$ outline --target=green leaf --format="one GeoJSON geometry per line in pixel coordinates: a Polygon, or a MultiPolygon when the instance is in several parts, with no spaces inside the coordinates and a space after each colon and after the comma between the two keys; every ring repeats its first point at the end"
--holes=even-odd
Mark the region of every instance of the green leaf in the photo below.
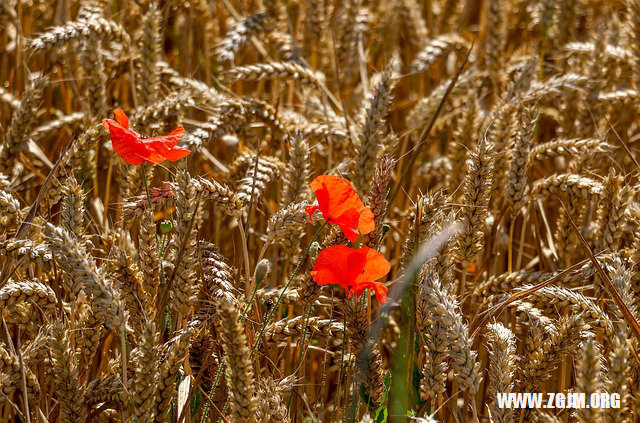
{"type": "Polygon", "coordinates": [[[386,376],[385,374],[384,382],[385,394],[387,394],[391,387],[391,378],[392,376],[391,371],[387,371],[386,376]]]}
{"type": "Polygon", "coordinates": [[[413,384],[414,402],[420,406],[425,402],[421,401],[420,394],[420,383],[422,376],[420,370],[415,362],[413,364],[413,376],[412,380],[413,384]]]}
{"type": "Polygon", "coordinates": [[[387,422],[388,414],[388,410],[386,406],[380,406],[376,411],[375,418],[375,422],[378,423],[385,423],[387,422]]]}

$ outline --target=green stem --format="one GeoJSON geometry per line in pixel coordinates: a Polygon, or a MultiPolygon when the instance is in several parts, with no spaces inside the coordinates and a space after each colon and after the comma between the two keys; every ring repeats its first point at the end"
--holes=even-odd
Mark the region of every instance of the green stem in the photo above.
{"type": "Polygon", "coordinates": [[[162,259],[166,245],[167,238],[167,234],[163,234],[162,240],[159,249],[159,258],[160,266],[161,280],[163,284],[163,286],[166,286],[165,274],[164,271],[162,259]]]}
{"type": "MultiPolygon", "coordinates": [[[[282,297],[297,274],[302,264],[306,259],[311,246],[324,227],[326,226],[327,222],[325,222],[314,234],[306,249],[304,254],[296,266],[293,273],[285,285],[277,300],[275,305],[271,309],[266,319],[254,344],[250,357],[251,358],[257,347],[271,318],[277,309],[281,301],[282,297]]],[[[226,352],[222,358],[221,362],[212,387],[210,390],[209,397],[213,397],[214,394],[221,377],[224,373],[224,368],[226,365],[226,352]]],[[[245,308],[241,317],[241,322],[243,322],[250,307],[257,293],[259,282],[256,280],[256,285],[249,301],[245,308]]],[[[209,407],[208,403],[207,403],[203,412],[203,421],[206,421],[206,416],[208,415],[209,407]]],[[[229,402],[228,398],[222,411],[226,410],[229,402]]]]}
{"type": "MultiPolygon", "coordinates": [[[[220,380],[222,375],[223,375],[226,364],[226,359],[227,355],[225,352],[220,362],[219,367],[214,380],[214,383],[209,391],[209,398],[213,398],[213,396],[220,380]]],[[[207,402],[204,406],[202,422],[206,422],[209,410],[209,403],[207,402]]]]}
{"type": "Polygon", "coordinates": [[[262,280],[258,281],[257,279],[252,294],[241,316],[240,322],[241,324],[244,320],[249,309],[250,308],[257,293],[257,291],[262,280]]]}
{"type": "MultiPolygon", "coordinates": [[[[338,384],[337,391],[339,396],[339,392],[340,394],[343,375],[344,366],[345,346],[347,338],[347,324],[346,313],[343,309],[343,336],[341,348],[341,357],[339,371],[338,384]]],[[[343,412],[341,416],[341,422],[343,418],[343,412]]],[[[345,383],[346,385],[346,380],[345,383]]]]}
{"type": "MultiPolygon", "coordinates": [[[[157,231],[154,231],[156,241],[156,245],[159,245],[158,249],[161,280],[163,286],[166,286],[164,269],[163,264],[163,260],[164,248],[167,237],[167,235],[163,234],[162,244],[159,243],[157,231]]],[[[143,161],[142,167],[143,171],[142,172],[146,195],[150,212],[153,214],[153,210],[148,183],[146,172],[146,165],[143,161]]]]}
{"type": "Polygon", "coordinates": [[[251,352],[250,357],[251,358],[256,350],[264,333],[269,322],[273,315],[279,307],[282,297],[297,274],[302,264],[306,259],[309,253],[311,246],[324,227],[327,225],[326,220],[321,227],[315,232],[311,240],[307,246],[305,251],[302,257],[297,264],[292,275],[290,277],[283,288],[274,306],[270,310],[262,326],[258,336],[254,344],[251,352]]]}
{"type": "MultiPolygon", "coordinates": [[[[209,393],[209,397],[213,397],[218,384],[224,371],[226,356],[226,352],[223,356],[214,380],[214,383],[209,393]]],[[[261,279],[260,281],[256,281],[256,285],[254,289],[251,297],[242,314],[240,321],[242,324],[250,307],[256,295],[261,279]]],[[[201,421],[206,421],[206,417],[208,413],[209,409],[209,404],[205,403],[205,408],[203,412],[203,420],[201,421]]]]}
{"type": "MultiPolygon", "coordinates": [[[[153,214],[153,209],[152,207],[150,193],[148,185],[147,177],[146,175],[147,171],[145,162],[143,162],[142,165],[142,172],[145,191],[148,203],[147,205],[152,214],[153,214]]],[[[157,231],[155,231],[156,245],[160,244],[159,243],[157,231]]]]}
{"type": "MultiPolygon", "coordinates": [[[[313,310],[313,304],[310,304],[306,315],[302,329],[301,340],[299,344],[300,348],[300,353],[298,359],[298,363],[296,369],[294,373],[298,373],[303,364],[303,358],[305,350],[304,346],[306,341],[306,329],[308,325],[309,320],[313,310]]],[[[293,397],[293,393],[292,391],[288,401],[288,407],[290,408],[293,397]]]]}
{"type": "MultiPolygon", "coordinates": [[[[164,271],[163,260],[164,251],[166,244],[167,238],[167,234],[163,234],[162,240],[163,241],[159,242],[158,235],[157,231],[154,231],[156,241],[156,245],[158,245],[158,257],[159,261],[161,282],[163,287],[166,288],[166,276],[164,271]]],[[[143,178],[148,205],[150,212],[153,213],[153,211],[150,194],[146,172],[146,165],[143,161],[142,170],[143,178]]],[[[167,306],[166,315],[167,323],[167,327],[172,328],[172,320],[171,311],[169,306],[167,306]]]]}
{"type": "Polygon", "coordinates": [[[300,371],[299,370],[302,365],[302,358],[304,354],[304,347],[306,340],[306,329],[308,325],[309,320],[313,310],[313,304],[310,304],[307,312],[306,315],[303,328],[302,327],[302,332],[300,348],[301,348],[298,361],[298,367],[296,371],[300,371]]]}

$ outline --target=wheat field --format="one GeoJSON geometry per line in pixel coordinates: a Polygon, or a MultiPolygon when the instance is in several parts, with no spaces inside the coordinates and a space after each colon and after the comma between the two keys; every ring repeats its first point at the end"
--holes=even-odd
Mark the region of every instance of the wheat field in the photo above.
{"type": "Polygon", "coordinates": [[[640,299],[640,114],[640,1],[633,0],[0,0],[0,422],[586,422],[628,422],[640,420],[640,330],[636,305],[640,299]],[[619,394],[618,408],[499,408],[499,393],[619,394]]]}

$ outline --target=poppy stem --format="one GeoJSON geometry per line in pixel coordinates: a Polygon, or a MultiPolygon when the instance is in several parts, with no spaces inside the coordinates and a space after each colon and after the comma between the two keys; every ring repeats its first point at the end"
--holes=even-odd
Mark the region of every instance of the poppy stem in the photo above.
{"type": "MultiPolygon", "coordinates": [[[[305,352],[306,332],[309,320],[313,310],[313,304],[309,304],[303,324],[301,337],[301,341],[299,342],[300,350],[298,361],[297,365],[295,369],[294,374],[298,374],[303,364],[303,357],[305,352]]],[[[289,398],[288,403],[288,408],[290,408],[293,397],[293,391],[292,391],[289,398]]]]}
{"type": "MultiPolygon", "coordinates": [[[[221,376],[226,365],[225,363],[227,355],[226,352],[223,356],[216,374],[214,383],[209,393],[209,397],[213,397],[221,376]]],[[[257,280],[256,278],[256,284],[251,297],[246,306],[241,317],[240,322],[242,323],[246,317],[246,315],[257,293],[258,288],[263,279],[257,280]]],[[[205,404],[204,416],[206,417],[209,407],[209,404],[205,404]]],[[[206,418],[203,418],[202,421],[206,421],[206,418]]],[[[226,402],[225,407],[226,409],[226,402]]]]}
{"type": "Polygon", "coordinates": [[[303,362],[302,360],[304,355],[306,338],[307,328],[310,317],[313,311],[313,304],[310,304],[307,311],[305,319],[303,324],[301,337],[300,348],[300,352],[298,360],[298,364],[296,368],[296,374],[302,366],[303,362]]]}
{"type": "MultiPolygon", "coordinates": [[[[126,343],[127,345],[126,338],[126,327],[123,327],[120,334],[121,348],[122,375],[122,381],[125,392],[127,391],[128,382],[127,381],[127,352],[126,343]]],[[[122,409],[122,413],[124,421],[128,420],[127,419],[127,409],[123,405],[122,409]]]]}
{"type": "Polygon", "coordinates": [[[251,296],[242,314],[240,321],[242,323],[244,320],[249,309],[250,308],[257,293],[257,291],[264,277],[259,279],[256,278],[255,285],[251,296]]]}
{"type": "MultiPolygon", "coordinates": [[[[209,392],[208,396],[212,398],[220,381],[226,367],[226,363],[227,353],[224,353],[219,365],[215,376],[214,383],[211,388],[209,392]]],[[[209,409],[209,403],[206,403],[203,412],[203,417],[201,421],[207,421],[206,417],[207,417],[209,409]]]]}
{"type": "Polygon", "coordinates": [[[269,322],[278,308],[280,304],[282,297],[297,274],[302,264],[306,259],[310,251],[311,246],[324,227],[329,223],[325,221],[319,229],[314,234],[310,242],[309,242],[303,255],[297,264],[292,274],[287,281],[276,301],[275,305],[270,310],[261,328],[258,336],[255,341],[251,351],[250,358],[252,357],[257,348],[269,322]]]}
{"type": "Polygon", "coordinates": [[[251,282],[250,265],[248,249],[246,232],[243,226],[242,219],[237,219],[238,227],[240,231],[243,256],[245,269],[246,284],[245,289],[246,287],[246,295],[248,292],[251,282]]]}
{"type": "MultiPolygon", "coordinates": [[[[155,239],[158,250],[158,258],[160,270],[160,275],[162,287],[166,289],[165,271],[164,273],[163,258],[165,245],[167,238],[167,234],[163,234],[162,242],[159,241],[157,230],[154,230],[155,239]]],[[[144,161],[141,166],[142,166],[142,173],[144,186],[148,204],[147,205],[153,217],[153,210],[149,188],[147,176],[147,171],[146,164],[144,161]]],[[[169,308],[167,311],[168,314],[169,326],[171,325],[171,316],[169,308]]]]}
{"type": "MultiPolygon", "coordinates": [[[[153,211],[147,177],[147,171],[145,162],[143,162],[142,165],[142,173],[145,190],[146,195],[148,204],[147,205],[149,209],[153,216],[153,211]]],[[[156,245],[160,247],[159,237],[158,239],[157,229],[154,233],[156,241],[156,245]]],[[[161,273],[162,275],[162,261],[160,258],[160,263],[161,273]]]]}

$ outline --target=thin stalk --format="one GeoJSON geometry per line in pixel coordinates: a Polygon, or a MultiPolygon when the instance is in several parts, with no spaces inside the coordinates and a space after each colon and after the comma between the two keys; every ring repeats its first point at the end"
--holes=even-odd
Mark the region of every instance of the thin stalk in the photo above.
{"type": "MultiPolygon", "coordinates": [[[[158,237],[157,231],[154,231],[156,241],[156,245],[159,245],[159,260],[161,279],[163,285],[166,285],[162,256],[164,251],[164,245],[166,241],[166,234],[163,235],[162,243],[161,246],[158,237]]],[[[151,213],[153,213],[153,211],[146,173],[145,163],[143,162],[142,167],[143,165],[143,180],[145,188],[145,191],[148,203],[151,213]]]]}
{"type": "MultiPolygon", "coordinates": [[[[211,398],[214,394],[222,375],[223,375],[225,366],[226,366],[226,361],[227,353],[224,354],[220,362],[219,367],[214,380],[214,383],[209,392],[206,398],[211,398]]],[[[206,403],[203,412],[203,416],[202,420],[203,422],[207,421],[207,417],[209,410],[209,403],[206,403]]],[[[219,412],[218,410],[219,414],[222,414],[219,412]]]]}
{"type": "MultiPolygon", "coordinates": [[[[126,330],[124,326],[120,335],[121,341],[121,348],[122,374],[123,388],[126,393],[128,384],[127,379],[127,363],[126,340],[126,330]]],[[[122,412],[124,421],[127,421],[127,412],[126,407],[122,406],[122,412]]]]}
{"type": "Polygon", "coordinates": [[[257,280],[256,278],[256,282],[253,291],[249,300],[241,316],[240,322],[242,323],[244,320],[249,309],[250,308],[257,293],[257,291],[262,280],[257,280]]]}
{"type": "Polygon", "coordinates": [[[310,242],[309,242],[303,255],[297,264],[292,275],[290,277],[286,283],[277,299],[276,303],[271,308],[262,326],[258,336],[256,339],[251,352],[250,357],[251,358],[256,350],[264,333],[269,322],[273,315],[279,307],[282,297],[297,274],[302,264],[306,259],[309,253],[311,246],[319,234],[322,230],[327,224],[326,220],[322,225],[314,234],[310,242]]]}
{"type": "Polygon", "coordinates": [[[103,218],[104,230],[106,234],[108,231],[108,210],[109,202],[111,191],[111,183],[113,168],[113,160],[109,160],[109,166],[107,171],[105,189],[105,194],[104,207],[103,218]]]}
{"type": "MultiPolygon", "coordinates": [[[[300,352],[298,358],[298,363],[296,368],[293,374],[297,374],[300,370],[303,364],[303,358],[305,350],[304,346],[306,341],[306,330],[308,322],[313,310],[313,304],[310,304],[307,312],[305,317],[304,324],[302,328],[301,341],[299,342],[300,352]]],[[[288,404],[288,408],[290,408],[293,397],[293,391],[289,397],[288,404]]]]}
{"type": "MultiPolygon", "coordinates": [[[[343,336],[341,348],[341,355],[339,373],[338,381],[337,394],[339,400],[339,395],[341,388],[344,366],[345,345],[347,338],[347,333],[346,312],[343,311],[343,336]]],[[[337,406],[336,410],[337,412],[337,408],[342,408],[337,406]]]]}
{"type": "MultiPolygon", "coordinates": [[[[158,255],[159,261],[161,282],[163,287],[166,288],[166,281],[163,263],[163,258],[164,250],[167,238],[167,234],[163,234],[162,241],[163,242],[159,242],[157,230],[154,233],[156,241],[156,245],[158,245],[158,255]]],[[[146,165],[143,161],[142,166],[143,181],[149,209],[153,214],[153,210],[151,200],[146,172],[146,165]]],[[[171,312],[169,308],[167,308],[166,315],[167,323],[167,327],[172,327],[172,319],[171,312]]]]}
{"type": "MultiPolygon", "coordinates": [[[[222,375],[223,375],[226,364],[226,359],[227,355],[225,352],[219,364],[218,370],[215,377],[213,386],[210,389],[208,397],[212,397],[214,394],[222,375]]],[[[246,317],[248,311],[257,293],[257,291],[261,281],[256,280],[256,284],[250,299],[246,306],[241,316],[240,323],[242,323],[246,317]]],[[[206,421],[206,417],[208,413],[209,409],[209,404],[205,404],[205,407],[203,411],[203,420],[201,421],[206,421]]],[[[226,402],[225,407],[226,409],[226,402]]]]}
{"type": "Polygon", "coordinates": [[[512,219],[510,223],[509,233],[508,248],[508,272],[511,273],[513,268],[513,239],[515,223],[515,219],[512,219]]]}
{"type": "Polygon", "coordinates": [[[468,264],[466,267],[463,263],[462,266],[462,273],[459,284],[458,289],[458,297],[460,298],[464,298],[465,289],[466,289],[467,268],[468,264]]]}
{"type": "Polygon", "coordinates": [[[245,270],[245,274],[247,282],[246,290],[247,294],[249,290],[250,278],[250,265],[248,249],[247,242],[246,233],[245,233],[241,219],[238,219],[238,226],[241,233],[241,237],[242,241],[241,243],[242,247],[243,255],[245,270]]]}
{"type": "Polygon", "coordinates": [[[18,336],[16,341],[17,345],[17,349],[16,353],[18,357],[19,361],[20,370],[21,376],[21,380],[23,392],[23,405],[24,403],[26,422],[31,423],[30,415],[30,411],[28,397],[27,392],[26,374],[24,364],[22,350],[20,340],[20,334],[18,331],[18,336]]]}

